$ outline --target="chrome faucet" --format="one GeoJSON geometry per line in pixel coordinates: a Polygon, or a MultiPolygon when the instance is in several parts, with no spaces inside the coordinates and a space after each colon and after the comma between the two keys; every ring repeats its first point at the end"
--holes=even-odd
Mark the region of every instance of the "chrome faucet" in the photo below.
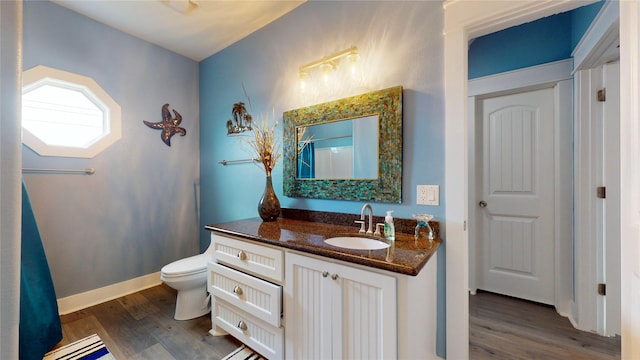
{"type": "Polygon", "coordinates": [[[361,224],[361,228],[359,232],[364,234],[365,230],[364,232],[365,224],[364,226],[365,215],[367,208],[369,211],[369,225],[367,231],[366,229],[366,234],[373,234],[373,211],[371,206],[368,202],[362,206],[360,221],[355,221],[361,224]]]}

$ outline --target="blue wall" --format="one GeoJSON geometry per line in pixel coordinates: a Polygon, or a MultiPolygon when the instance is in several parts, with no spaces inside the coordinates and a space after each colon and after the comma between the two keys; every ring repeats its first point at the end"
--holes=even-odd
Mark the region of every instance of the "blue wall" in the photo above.
{"type": "Polygon", "coordinates": [[[23,166],[39,168],[96,168],[95,175],[24,174],[47,255],[58,298],[65,297],[159,271],[162,266],[172,261],[198,252],[198,223],[196,193],[199,175],[198,63],[106,26],[50,2],[26,1],[24,5],[24,69],[43,65],[91,77],[122,107],[122,139],[92,159],[41,157],[23,145],[23,166]],[[161,121],[161,106],[167,102],[183,116],[182,124],[187,130],[186,137],[173,137],[171,149],[161,142],[159,131],[144,126],[142,120],[161,121]]]}
{"type": "Polygon", "coordinates": [[[469,47],[468,70],[468,78],[472,79],[489,75],[570,58],[572,52],[604,3],[602,1],[571,11],[544,18],[474,39],[469,47]]]}
{"type": "MultiPolygon", "coordinates": [[[[200,66],[201,166],[201,225],[258,216],[257,203],[264,189],[265,176],[260,168],[251,164],[219,165],[217,161],[247,158],[252,156],[237,136],[227,136],[225,123],[231,116],[232,104],[244,100],[242,88],[243,83],[252,102],[254,120],[260,119],[260,114],[274,114],[280,122],[284,111],[360,93],[400,85],[404,86],[403,123],[403,204],[373,204],[374,214],[384,216],[386,210],[394,210],[395,217],[410,218],[413,213],[431,213],[438,220],[444,220],[444,150],[443,11],[441,2],[312,2],[304,3],[283,17],[248,37],[201,62],[200,66]],[[302,95],[298,89],[297,70],[299,66],[352,46],[359,47],[361,76],[355,84],[348,76],[335,79],[332,86],[325,88],[318,84],[318,92],[302,95]],[[440,184],[441,206],[415,206],[417,184],[440,184]]],[[[321,200],[284,197],[282,190],[282,163],[274,169],[274,187],[283,207],[359,214],[364,202],[321,200]]],[[[444,249],[439,254],[439,352],[444,352],[444,249]]],[[[209,244],[209,233],[203,230],[201,234],[201,248],[209,244]]]]}
{"type": "Polygon", "coordinates": [[[571,48],[575,49],[582,37],[593,21],[605,3],[605,0],[600,0],[599,2],[586,6],[581,7],[571,11],[571,24],[572,28],[571,41],[571,48]]]}
{"type": "MultiPolygon", "coordinates": [[[[232,104],[244,100],[242,88],[243,83],[252,102],[254,121],[259,121],[260,115],[275,116],[280,122],[284,111],[362,92],[400,85],[404,85],[403,204],[373,204],[375,214],[384,216],[386,210],[394,210],[394,216],[409,218],[416,212],[432,213],[440,220],[444,214],[444,203],[437,207],[416,205],[416,184],[435,184],[441,186],[440,193],[444,194],[444,134],[442,38],[443,15],[440,2],[308,2],[254,34],[201,62],[200,67],[201,165],[202,205],[201,224],[206,224],[257,216],[257,203],[264,189],[264,174],[260,167],[251,164],[219,165],[217,161],[247,158],[252,156],[239,136],[227,136],[225,124],[231,117],[232,104]],[[367,87],[350,88],[342,84],[339,90],[329,89],[309,99],[301,95],[297,86],[297,67],[353,45],[359,46],[361,65],[367,69],[364,75],[367,87]]],[[[289,198],[282,196],[282,163],[274,171],[274,185],[283,207],[359,214],[364,202],[358,202],[289,198]]],[[[202,230],[202,247],[208,244],[208,233],[202,230]]],[[[281,138],[281,125],[278,129],[281,138]]]]}
{"type": "Polygon", "coordinates": [[[567,12],[507,29],[481,37],[475,39],[469,47],[468,76],[471,79],[493,74],[546,63],[571,58],[571,15],[567,12]]]}

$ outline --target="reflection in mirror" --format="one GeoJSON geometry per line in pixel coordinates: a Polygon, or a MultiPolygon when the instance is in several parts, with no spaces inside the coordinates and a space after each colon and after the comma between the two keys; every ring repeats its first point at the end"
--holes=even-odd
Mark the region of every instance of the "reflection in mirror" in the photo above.
{"type": "Polygon", "coordinates": [[[297,178],[302,179],[376,179],[378,175],[378,123],[379,117],[377,114],[353,119],[339,120],[327,123],[308,126],[301,126],[296,128],[298,146],[297,157],[297,178]]]}
{"type": "Polygon", "coordinates": [[[402,86],[397,86],[337,100],[292,110],[284,112],[283,157],[284,161],[283,188],[285,196],[324,199],[370,201],[392,203],[402,203],[402,86]],[[340,162],[343,166],[334,166],[340,162]]]}

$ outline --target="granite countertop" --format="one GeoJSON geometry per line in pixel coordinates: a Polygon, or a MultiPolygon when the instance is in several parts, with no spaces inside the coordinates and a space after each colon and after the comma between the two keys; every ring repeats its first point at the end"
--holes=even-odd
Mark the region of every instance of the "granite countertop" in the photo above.
{"type": "Polygon", "coordinates": [[[264,222],[259,217],[205,226],[206,229],[217,233],[236,236],[252,241],[286,248],[376,268],[413,276],[417,275],[436,250],[441,243],[440,237],[432,241],[424,240],[415,241],[413,234],[396,233],[396,239],[389,248],[377,250],[353,250],[335,247],[324,243],[325,238],[339,236],[358,235],[359,227],[336,225],[285,218],[279,218],[273,222],[264,222]]]}

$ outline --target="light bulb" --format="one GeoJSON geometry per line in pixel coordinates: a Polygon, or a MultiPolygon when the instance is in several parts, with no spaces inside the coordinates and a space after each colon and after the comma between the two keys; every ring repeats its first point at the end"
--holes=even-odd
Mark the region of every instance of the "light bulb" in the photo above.
{"type": "Polygon", "coordinates": [[[327,62],[322,64],[321,63],[320,69],[322,73],[323,79],[326,85],[328,83],[329,79],[329,72],[335,69],[333,65],[331,63],[327,62]]]}
{"type": "Polygon", "coordinates": [[[298,75],[298,76],[300,83],[300,90],[303,91],[305,90],[306,84],[307,73],[303,71],[300,71],[298,75]]]}
{"type": "Polygon", "coordinates": [[[357,51],[352,51],[347,57],[347,59],[349,62],[350,63],[351,75],[354,76],[356,75],[357,66],[357,62],[359,58],[357,51]]]}

